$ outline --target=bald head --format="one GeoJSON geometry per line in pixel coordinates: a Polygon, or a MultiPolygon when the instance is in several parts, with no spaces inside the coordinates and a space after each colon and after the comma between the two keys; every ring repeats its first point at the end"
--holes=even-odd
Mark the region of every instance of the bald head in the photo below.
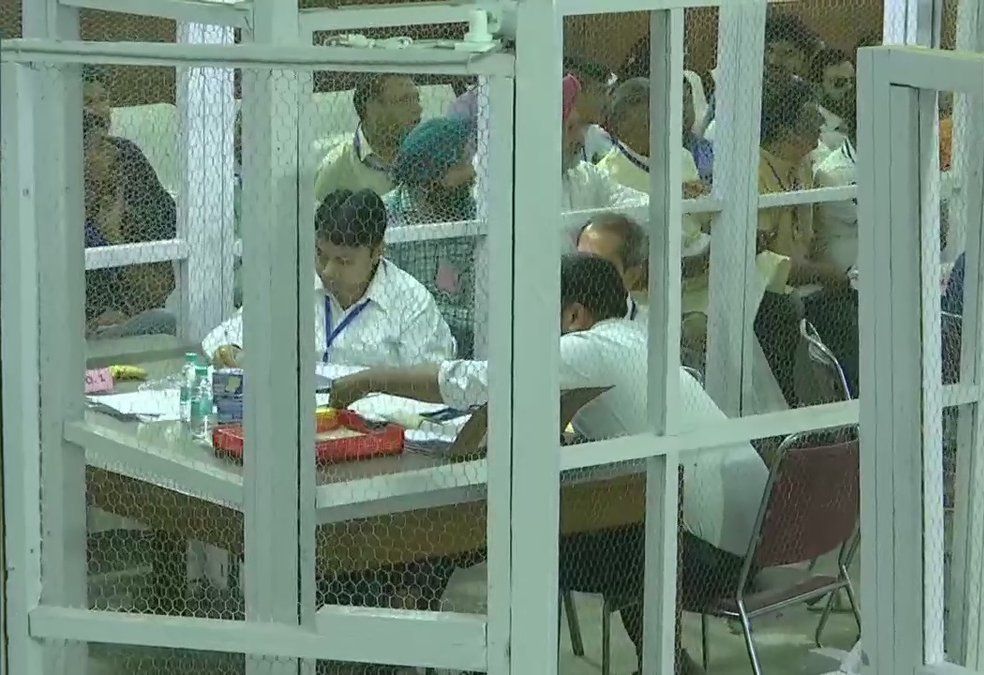
{"type": "Polygon", "coordinates": [[[610,212],[597,215],[582,229],[578,237],[577,245],[578,251],[597,255],[611,262],[620,273],[628,291],[643,291],[646,287],[649,245],[647,233],[636,221],[622,214],[610,212]]]}

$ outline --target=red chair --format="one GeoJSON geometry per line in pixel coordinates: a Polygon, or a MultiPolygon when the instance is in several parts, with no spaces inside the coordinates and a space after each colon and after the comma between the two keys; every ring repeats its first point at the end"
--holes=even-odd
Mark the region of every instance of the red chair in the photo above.
{"type": "Polygon", "coordinates": [[[817,434],[801,434],[790,436],[781,444],[767,484],[738,584],[733,594],[713,600],[701,611],[704,668],[708,663],[707,616],[739,619],[754,673],[758,675],[762,672],[752,635],[752,619],[789,607],[829,596],[815,635],[818,646],[836,594],[844,588],[860,632],[860,620],[855,593],[847,569],[857,549],[859,508],[859,450],[855,431],[852,427],[838,433],[836,440],[816,441],[817,434]],[[808,562],[839,548],[837,575],[816,574],[811,569],[806,575],[787,585],[760,591],[748,590],[750,580],[762,569],[808,562]]]}

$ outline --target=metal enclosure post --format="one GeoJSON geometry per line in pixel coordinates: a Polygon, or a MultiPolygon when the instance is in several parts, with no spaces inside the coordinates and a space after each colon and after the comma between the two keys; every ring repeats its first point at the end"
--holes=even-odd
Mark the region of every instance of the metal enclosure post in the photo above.
{"type": "Polygon", "coordinates": [[[921,593],[912,593],[911,581],[923,579],[921,446],[922,442],[922,374],[921,313],[912,310],[921,305],[920,199],[922,195],[918,152],[912,143],[896,143],[893,136],[918,139],[917,91],[894,87],[878,77],[879,65],[890,57],[886,50],[861,50],[859,65],[859,145],[870,150],[860,155],[859,218],[869,224],[859,232],[861,278],[860,311],[861,380],[867,384],[860,402],[862,506],[861,530],[869,534],[862,543],[861,602],[868,673],[907,673],[923,663],[923,607],[921,593]],[[887,110],[891,123],[883,122],[887,110]]]}
{"type": "MultiPolygon", "coordinates": [[[[681,172],[679,130],[682,126],[683,9],[650,12],[650,69],[652,86],[650,92],[650,211],[649,292],[656,301],[650,303],[647,407],[650,429],[658,435],[674,433],[679,414],[680,309],[681,287],[680,248],[681,207],[681,172]]],[[[673,672],[675,655],[677,543],[678,523],[678,464],[676,451],[647,459],[643,670],[647,673],[673,672]]]]}
{"type": "MultiPolygon", "coordinates": [[[[83,234],[78,224],[84,221],[81,121],[82,96],[80,70],[73,65],[60,68],[41,68],[33,77],[29,94],[34,107],[33,172],[30,179],[34,190],[33,217],[38,244],[37,275],[46,282],[39,285],[38,355],[41,485],[36,498],[41,500],[40,541],[41,558],[40,603],[74,607],[86,607],[86,553],[85,460],[83,448],[63,440],[63,423],[82,416],[82,390],[78,384],[84,380],[84,305],[83,234]],[[45,242],[42,256],[39,242],[45,242]]],[[[24,35],[57,40],[78,39],[78,12],[53,0],[24,3],[24,35]]],[[[43,673],[85,673],[87,669],[87,645],[49,642],[44,652],[43,673]]],[[[37,445],[24,446],[30,459],[37,445]]]]}
{"type": "MultiPolygon", "coordinates": [[[[234,126],[236,111],[233,87],[233,71],[229,69],[195,67],[177,69],[176,103],[178,111],[181,191],[178,197],[177,236],[187,242],[189,256],[178,265],[180,302],[179,335],[188,343],[197,343],[215,326],[233,311],[233,268],[235,167],[234,162],[234,126]]],[[[235,31],[230,27],[185,23],[178,27],[178,41],[190,44],[233,44],[235,31]]]]}
{"type": "Polygon", "coordinates": [[[754,312],[747,304],[748,280],[755,272],[755,227],[758,211],[757,173],[748,169],[749,158],[758,157],[759,121],[760,116],[765,13],[766,4],[756,3],[725,3],[719,10],[719,58],[717,128],[726,131],[717,141],[715,167],[714,196],[722,200],[724,207],[712,226],[706,381],[708,393],[728,416],[737,416],[741,413],[742,396],[751,362],[754,312]],[[744,264],[731,264],[734,257],[740,257],[744,264]]]}
{"type": "MultiPolygon", "coordinates": [[[[312,623],[314,568],[312,555],[301,555],[302,546],[313,548],[313,371],[310,337],[313,308],[313,233],[300,234],[298,203],[298,137],[300,80],[297,70],[258,68],[243,70],[242,140],[243,148],[243,237],[244,345],[249,354],[246,399],[244,466],[244,519],[246,620],[298,626],[305,617],[312,623]],[[298,423],[301,419],[311,420],[311,430],[298,423]],[[312,242],[302,253],[300,246],[310,238],[312,242]]],[[[257,43],[292,45],[298,42],[297,5],[276,0],[255,1],[252,40],[257,43]]],[[[249,675],[297,675],[300,662],[295,659],[259,659],[251,656],[246,662],[249,675]]],[[[306,664],[306,671],[313,672],[313,664],[306,664]]]]}
{"type": "Polygon", "coordinates": [[[488,93],[488,109],[482,111],[479,133],[487,142],[486,176],[495,176],[495,180],[484,180],[482,215],[487,225],[487,235],[483,249],[488,283],[487,343],[490,391],[489,400],[487,471],[487,630],[486,635],[487,673],[510,673],[510,641],[514,598],[512,594],[512,528],[514,520],[520,518],[512,503],[513,457],[512,429],[513,419],[512,399],[513,323],[513,242],[514,238],[513,175],[514,77],[496,76],[482,78],[482,85],[488,93]]]}
{"type": "Polygon", "coordinates": [[[554,0],[535,0],[518,4],[516,47],[516,108],[513,267],[513,330],[512,399],[513,429],[512,513],[521,515],[512,521],[512,540],[510,673],[557,674],[558,612],[559,452],[558,436],[559,418],[559,316],[544,308],[558,308],[560,239],[557,228],[545,225],[555,223],[561,208],[561,59],[557,46],[562,44],[560,13],[554,0]]]}

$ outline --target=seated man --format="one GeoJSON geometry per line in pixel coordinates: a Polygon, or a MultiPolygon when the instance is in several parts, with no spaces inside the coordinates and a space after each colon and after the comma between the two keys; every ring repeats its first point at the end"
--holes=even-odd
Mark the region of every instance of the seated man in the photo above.
{"type": "MultiPolygon", "coordinates": [[[[599,255],[615,265],[622,277],[629,295],[628,317],[648,329],[648,291],[649,238],[644,229],[632,219],[617,213],[603,213],[595,216],[580,232],[577,247],[579,251],[599,255]]],[[[704,268],[685,262],[683,271],[681,309],[681,362],[703,372],[705,368],[707,295],[706,262],[704,268]]],[[[758,336],[753,348],[752,372],[754,400],[745,402],[748,411],[763,412],[786,408],[788,404],[777,383],[759,343],[765,337],[758,336]]]]}
{"type": "MultiPolygon", "coordinates": [[[[317,272],[314,337],[315,349],[324,364],[407,366],[422,363],[436,363],[455,356],[455,343],[433,298],[419,282],[382,256],[386,214],[380,198],[369,189],[356,193],[338,191],[328,196],[320,205],[316,215],[317,239],[317,272]]],[[[242,311],[212,330],[201,345],[217,366],[234,367],[242,363],[242,311]]]]}
{"type": "MultiPolygon", "coordinates": [[[[384,196],[390,227],[470,220],[476,218],[474,192],[475,172],[472,160],[474,152],[474,127],[470,121],[459,118],[435,118],[422,123],[406,137],[393,165],[392,174],[397,186],[384,196]]],[[[392,242],[387,251],[391,260],[417,279],[433,294],[457,341],[461,357],[471,357],[474,340],[474,284],[476,236],[392,242]]]]}
{"type": "Polygon", "coordinates": [[[318,172],[315,189],[315,198],[320,202],[331,192],[338,190],[357,191],[368,188],[381,196],[393,188],[389,172],[403,138],[419,123],[422,111],[418,89],[410,77],[396,74],[368,74],[355,89],[353,97],[354,106],[360,122],[352,137],[345,139],[330,150],[322,162],[318,172]]]}
{"type": "MultiPolygon", "coordinates": [[[[83,120],[85,247],[98,247],[170,239],[176,237],[176,209],[174,201],[161,184],[154,170],[141,150],[131,141],[110,135],[110,109],[106,89],[94,72],[85,74],[83,120]]],[[[96,337],[114,337],[142,333],[174,332],[174,318],[163,310],[167,298],[176,285],[172,263],[162,262],[86,271],[86,326],[88,335],[96,337]]]]}
{"type": "MultiPolygon", "coordinates": [[[[627,295],[616,267],[596,255],[568,254],[561,265],[561,301],[560,388],[608,386],[612,388],[587,405],[574,418],[575,431],[592,440],[642,432],[647,429],[647,334],[625,316],[627,295]]],[[[695,607],[708,598],[735,588],[769,474],[762,460],[749,444],[743,443],[716,452],[691,455],[684,465],[682,574],[684,601],[695,607]]],[[[644,529],[642,524],[575,535],[561,540],[561,584],[566,588],[623,596],[626,592],[641,600],[635,611],[623,611],[623,621],[638,650],[642,642],[641,604],[644,569],[644,529]],[[625,565],[608,565],[614,548],[623,549],[625,565]]],[[[466,408],[488,401],[487,363],[478,361],[447,361],[413,369],[374,368],[333,382],[332,403],[342,408],[374,391],[466,408]]],[[[680,370],[682,425],[687,428],[716,423],[726,418],[693,378],[680,370]]]]}
{"type": "Polygon", "coordinates": [[[474,152],[471,126],[468,121],[458,118],[435,118],[422,123],[410,132],[403,141],[391,168],[391,175],[396,187],[382,197],[392,226],[467,220],[475,217],[475,201],[473,195],[475,172],[472,162],[474,152]]]}
{"type": "MultiPolygon", "coordinates": [[[[562,147],[562,211],[574,211],[635,206],[645,206],[648,202],[648,193],[622,186],[604,170],[581,158],[584,145],[585,124],[581,117],[577,103],[582,86],[575,77],[568,75],[563,80],[562,118],[563,122],[562,147]]],[[[568,230],[569,235],[564,250],[569,252],[573,246],[577,229],[568,230]]]]}

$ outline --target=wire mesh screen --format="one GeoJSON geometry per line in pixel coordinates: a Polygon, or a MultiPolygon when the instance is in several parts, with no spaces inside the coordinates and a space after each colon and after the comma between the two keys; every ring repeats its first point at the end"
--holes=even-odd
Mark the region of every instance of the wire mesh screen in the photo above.
{"type": "MultiPolygon", "coordinates": [[[[85,67],[83,73],[82,135],[85,251],[78,254],[85,267],[85,334],[72,337],[86,341],[86,428],[132,450],[124,455],[91,449],[87,469],[89,600],[94,609],[232,619],[243,618],[237,562],[242,549],[241,468],[217,456],[211,446],[211,376],[190,319],[210,305],[223,306],[223,269],[231,270],[231,236],[233,160],[232,125],[232,71],[207,82],[202,70],[158,69],[171,84],[162,92],[145,85],[149,69],[119,66],[85,67]],[[202,90],[211,87],[213,100],[226,96],[229,107],[202,105],[202,90]],[[213,194],[203,200],[201,190],[210,188],[213,194]]],[[[232,312],[230,284],[225,284],[227,312],[232,312]]],[[[223,313],[215,310],[212,320],[217,324],[223,313]]]]}
{"type": "Polygon", "coordinates": [[[97,643],[88,643],[89,656],[88,671],[91,675],[122,675],[132,673],[151,675],[238,675],[245,673],[246,660],[243,655],[218,652],[206,652],[190,650],[143,647],[135,647],[97,643]]]}

